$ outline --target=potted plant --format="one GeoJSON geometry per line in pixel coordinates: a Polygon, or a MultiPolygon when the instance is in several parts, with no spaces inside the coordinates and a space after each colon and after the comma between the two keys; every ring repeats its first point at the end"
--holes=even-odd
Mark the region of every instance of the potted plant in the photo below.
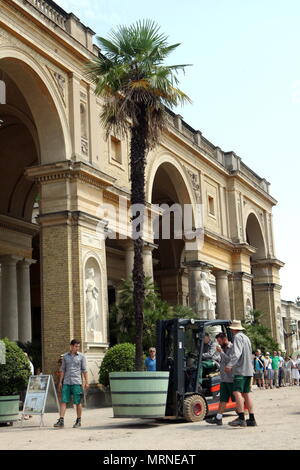
{"type": "MultiPolygon", "coordinates": [[[[166,107],[172,107],[191,100],[178,88],[177,72],[184,69],[186,65],[167,66],[164,62],[171,52],[177,48],[179,44],[169,45],[167,36],[161,33],[160,28],[152,20],[143,20],[129,26],[119,26],[116,30],[111,32],[108,38],[97,37],[101,52],[98,58],[88,64],[87,76],[95,85],[95,93],[103,99],[101,119],[108,135],[113,131],[115,135],[122,136],[130,134],[130,163],[132,227],[136,226],[132,237],[134,241],[133,294],[135,321],[135,372],[131,372],[132,380],[121,372],[111,374],[111,389],[120,380],[119,396],[123,394],[124,388],[133,387],[133,391],[142,384],[158,383],[161,376],[167,390],[167,372],[144,372],[143,349],[143,316],[145,292],[144,282],[143,251],[144,246],[143,233],[143,223],[135,223],[142,218],[146,206],[145,189],[145,172],[147,152],[158,144],[161,131],[168,126],[166,107]],[[139,211],[133,212],[138,205],[139,211]]],[[[149,397],[155,395],[154,390],[145,390],[149,397]]],[[[142,390],[136,394],[137,398],[141,396],[142,390]]]]}
{"type": "Polygon", "coordinates": [[[30,374],[30,369],[28,361],[22,349],[15,343],[6,338],[2,340],[4,342],[6,350],[5,359],[5,364],[0,364],[0,423],[12,422],[18,420],[19,412],[19,402],[20,398],[19,393],[26,389],[30,374]]]}

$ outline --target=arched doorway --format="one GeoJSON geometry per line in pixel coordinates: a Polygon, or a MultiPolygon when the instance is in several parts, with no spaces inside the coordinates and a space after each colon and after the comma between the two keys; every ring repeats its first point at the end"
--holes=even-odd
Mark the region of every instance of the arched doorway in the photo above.
{"type": "Polygon", "coordinates": [[[265,259],[266,255],[266,248],[263,235],[262,229],[257,217],[254,213],[250,213],[247,220],[246,227],[246,232],[247,242],[256,249],[256,252],[252,255],[251,260],[254,261],[258,259],[265,259]]]}
{"type": "Polygon", "coordinates": [[[255,287],[259,281],[259,277],[261,274],[261,270],[259,264],[257,264],[258,259],[259,260],[265,259],[266,255],[266,251],[265,244],[261,227],[257,217],[254,213],[250,213],[247,220],[246,227],[246,237],[248,244],[252,246],[256,251],[250,257],[250,262],[252,278],[252,301],[253,309],[259,308],[257,306],[255,291],[255,287]]]}
{"type": "Polygon", "coordinates": [[[163,209],[164,213],[159,218],[159,222],[156,226],[154,243],[158,246],[153,252],[153,270],[154,280],[158,287],[162,298],[171,304],[176,305],[178,304],[187,305],[188,301],[188,274],[184,265],[185,257],[185,247],[183,219],[184,211],[192,207],[192,203],[188,187],[184,179],[184,173],[169,161],[162,161],[155,171],[151,191],[151,203],[163,209]]]}

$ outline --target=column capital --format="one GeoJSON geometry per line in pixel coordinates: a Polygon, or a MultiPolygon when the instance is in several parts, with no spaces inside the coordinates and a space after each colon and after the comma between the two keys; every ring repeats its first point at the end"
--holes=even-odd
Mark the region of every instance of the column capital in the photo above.
{"type": "Polygon", "coordinates": [[[144,247],[143,247],[145,251],[148,250],[146,251],[150,251],[152,252],[153,250],[158,248],[159,246],[160,245],[149,242],[144,242],[144,247]]]}
{"type": "Polygon", "coordinates": [[[20,257],[22,256],[8,255],[2,255],[4,256],[0,256],[0,264],[7,265],[15,265],[24,258],[20,257]]]}
{"type": "Polygon", "coordinates": [[[228,276],[232,275],[232,272],[228,270],[224,270],[218,269],[215,268],[213,271],[213,275],[217,278],[227,277],[228,279],[228,276]]]}
{"type": "Polygon", "coordinates": [[[21,259],[18,263],[19,265],[23,265],[24,267],[26,266],[30,267],[32,264],[36,264],[37,262],[37,260],[32,259],[28,258],[25,258],[21,259]]]}
{"type": "Polygon", "coordinates": [[[207,263],[200,260],[193,260],[189,261],[184,262],[184,266],[193,268],[197,268],[200,270],[205,270],[207,271],[212,269],[215,267],[212,265],[207,263]]]}

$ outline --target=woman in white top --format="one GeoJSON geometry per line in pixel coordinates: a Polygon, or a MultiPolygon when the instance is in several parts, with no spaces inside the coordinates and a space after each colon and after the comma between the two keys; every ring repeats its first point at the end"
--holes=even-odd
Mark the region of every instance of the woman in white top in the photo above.
{"type": "Polygon", "coordinates": [[[283,365],[284,375],[284,380],[285,386],[289,386],[292,385],[291,379],[292,361],[290,357],[285,357],[285,360],[283,365]]]}
{"type": "Polygon", "coordinates": [[[292,359],[292,370],[291,368],[292,381],[294,385],[299,385],[299,372],[297,362],[296,360],[292,359]]]}
{"type": "Polygon", "coordinates": [[[264,363],[265,365],[265,388],[267,389],[268,387],[272,389],[273,387],[273,378],[272,361],[270,357],[270,353],[266,351],[264,363]]]}

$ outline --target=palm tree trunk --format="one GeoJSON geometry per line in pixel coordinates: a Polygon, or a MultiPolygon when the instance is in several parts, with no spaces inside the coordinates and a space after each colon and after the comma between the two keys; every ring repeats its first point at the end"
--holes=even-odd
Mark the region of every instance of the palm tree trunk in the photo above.
{"type": "MultiPolygon", "coordinates": [[[[147,132],[146,111],[145,107],[141,106],[139,123],[132,128],[131,141],[131,202],[132,206],[136,204],[141,205],[143,213],[145,206],[145,173],[146,151],[147,132]]],[[[141,223],[135,230],[139,232],[135,234],[134,243],[133,287],[133,299],[135,315],[136,337],[136,350],[135,367],[138,372],[144,370],[143,357],[143,312],[145,291],[144,286],[143,248],[144,243],[143,238],[143,224],[141,223]]],[[[138,213],[133,216],[133,221],[142,215],[138,213]]]]}

